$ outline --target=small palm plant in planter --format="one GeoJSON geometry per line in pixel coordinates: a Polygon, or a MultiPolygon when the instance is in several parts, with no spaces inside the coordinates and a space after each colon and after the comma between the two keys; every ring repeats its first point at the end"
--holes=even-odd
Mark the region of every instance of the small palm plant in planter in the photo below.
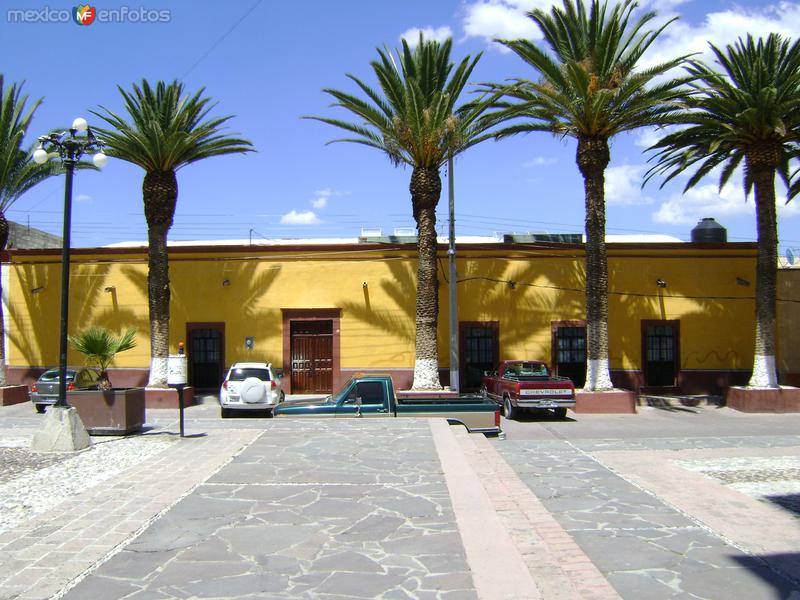
{"type": "Polygon", "coordinates": [[[135,330],[131,329],[117,338],[106,329],[101,327],[92,327],[81,332],[76,336],[69,336],[69,342],[75,349],[86,357],[87,361],[92,362],[99,372],[98,389],[103,390],[112,390],[107,370],[117,354],[135,347],[135,330]]]}
{"type": "Polygon", "coordinates": [[[119,336],[115,336],[105,328],[93,327],[80,332],[77,336],[69,336],[69,343],[86,358],[99,373],[97,390],[78,390],[68,393],[68,403],[76,408],[88,432],[93,435],[125,435],[141,429],[145,420],[144,388],[112,389],[107,370],[117,354],[135,347],[135,330],[132,329],[119,336]]]}

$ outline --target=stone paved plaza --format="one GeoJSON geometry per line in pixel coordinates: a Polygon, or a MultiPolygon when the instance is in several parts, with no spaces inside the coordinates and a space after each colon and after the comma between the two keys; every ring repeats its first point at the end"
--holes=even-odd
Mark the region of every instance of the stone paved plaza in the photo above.
{"type": "Polygon", "coordinates": [[[507,439],[488,439],[439,422],[410,420],[219,419],[218,406],[202,405],[187,409],[187,439],[177,438],[177,410],[148,411],[148,432],[128,438],[93,438],[94,448],[74,456],[31,454],[25,447],[44,418],[27,405],[0,408],[0,504],[7,521],[0,520],[0,600],[36,598],[170,600],[178,598],[438,599],[698,599],[800,599],[800,415],[746,415],[721,407],[674,411],[643,407],[638,415],[573,415],[566,421],[530,418],[504,423],[507,439]]]}

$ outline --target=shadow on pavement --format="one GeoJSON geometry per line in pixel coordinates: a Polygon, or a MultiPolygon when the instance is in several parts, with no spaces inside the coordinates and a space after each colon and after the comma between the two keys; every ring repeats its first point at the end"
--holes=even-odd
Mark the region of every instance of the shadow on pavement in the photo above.
{"type": "Polygon", "coordinates": [[[800,517],[800,493],[793,493],[789,494],[770,495],[763,498],[794,514],[800,517]]]}
{"type": "Polygon", "coordinates": [[[768,554],[756,556],[742,555],[732,555],[732,559],[757,576],[764,582],[774,588],[776,599],[787,600],[795,600],[800,597],[800,553],[782,553],[778,554],[768,554]]]}

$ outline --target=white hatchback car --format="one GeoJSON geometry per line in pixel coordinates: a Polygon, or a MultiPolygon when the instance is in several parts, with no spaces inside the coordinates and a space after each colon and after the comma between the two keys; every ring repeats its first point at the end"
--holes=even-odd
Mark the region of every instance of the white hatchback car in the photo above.
{"type": "Polygon", "coordinates": [[[282,381],[280,376],[275,376],[271,363],[241,362],[232,365],[223,381],[220,392],[221,418],[231,417],[234,410],[271,410],[285,399],[285,395],[281,388],[282,381]]]}

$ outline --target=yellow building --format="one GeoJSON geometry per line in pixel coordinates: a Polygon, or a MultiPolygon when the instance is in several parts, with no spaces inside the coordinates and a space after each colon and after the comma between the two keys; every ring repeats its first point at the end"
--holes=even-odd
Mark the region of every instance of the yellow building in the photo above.
{"type": "MultiPolygon", "coordinates": [[[[387,238],[298,243],[170,245],[171,310],[170,343],[174,351],[179,341],[186,341],[190,383],[198,388],[217,388],[226,367],[236,360],[268,361],[284,371],[288,393],[331,391],[356,371],[391,372],[399,389],[410,385],[414,361],[415,244],[387,238]]],[[[615,383],[628,389],[669,388],[689,393],[718,393],[729,384],[746,382],[752,365],[754,338],[755,245],[750,243],[618,243],[608,242],[610,362],[615,383]]],[[[519,236],[458,241],[457,255],[461,387],[475,387],[482,372],[501,359],[545,359],[559,373],[582,383],[585,357],[583,247],[581,243],[543,242],[519,236]]],[[[118,331],[136,327],[138,347],[117,357],[111,380],[117,385],[144,384],[149,361],[146,248],[111,247],[72,250],[69,333],[97,324],[118,331]]],[[[3,267],[8,374],[10,382],[29,382],[58,360],[61,252],[50,250],[13,250],[3,267]]],[[[449,363],[447,244],[441,244],[439,349],[443,383],[447,383],[449,363]]],[[[81,364],[81,357],[70,350],[69,364],[81,364]]]]}

